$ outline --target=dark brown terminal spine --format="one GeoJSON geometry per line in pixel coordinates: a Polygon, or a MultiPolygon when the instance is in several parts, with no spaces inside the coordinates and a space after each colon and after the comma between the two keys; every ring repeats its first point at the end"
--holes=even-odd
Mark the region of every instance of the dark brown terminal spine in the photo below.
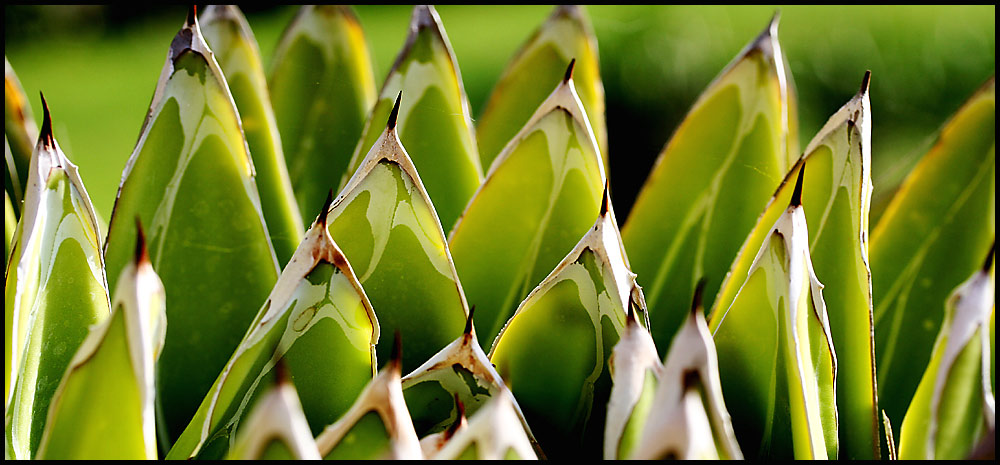
{"type": "Polygon", "coordinates": [[[804,165],[800,168],[793,194],[789,205],[793,207],[802,205],[801,198],[802,188],[804,176],[805,167],[804,165]]]}
{"type": "Polygon", "coordinates": [[[574,73],[576,59],[574,57],[570,62],[565,71],[563,78],[563,83],[568,83],[573,77],[573,71],[574,73]]]}
{"type": "Polygon", "coordinates": [[[387,130],[395,130],[397,122],[398,112],[401,100],[402,89],[398,93],[393,107],[389,116],[387,123],[387,130]]]}
{"type": "Polygon", "coordinates": [[[39,92],[43,109],[43,120],[41,129],[39,135],[39,139],[45,148],[50,149],[54,148],[54,138],[52,132],[51,118],[49,108],[42,92],[39,92]]]}

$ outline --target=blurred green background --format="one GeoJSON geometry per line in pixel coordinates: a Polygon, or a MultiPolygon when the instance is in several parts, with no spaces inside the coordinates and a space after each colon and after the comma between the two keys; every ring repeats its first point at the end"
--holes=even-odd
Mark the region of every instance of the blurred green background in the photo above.
{"type": "MultiPolygon", "coordinates": [[[[599,42],[601,71],[606,91],[612,194],[622,222],[659,152],[704,87],[768,22],[776,9],[781,11],[779,36],[798,90],[801,142],[803,149],[824,121],[856,92],[866,69],[872,70],[871,98],[873,117],[873,225],[893,190],[928,147],[940,126],[995,70],[995,6],[604,6],[586,6],[599,42]]],[[[110,215],[121,173],[135,143],[171,39],[183,23],[187,8],[181,5],[135,6],[122,4],[114,6],[5,6],[5,53],[30,98],[36,120],[41,115],[38,91],[43,90],[51,108],[56,139],[79,168],[95,206],[106,220],[110,215]]],[[[479,114],[495,82],[515,52],[553,9],[547,5],[493,6],[445,5],[437,7],[457,56],[474,117],[479,114]]],[[[407,6],[356,6],[356,12],[367,34],[379,87],[405,38],[411,8],[407,6]]],[[[282,31],[297,10],[296,6],[243,6],[267,66],[282,31]]]]}

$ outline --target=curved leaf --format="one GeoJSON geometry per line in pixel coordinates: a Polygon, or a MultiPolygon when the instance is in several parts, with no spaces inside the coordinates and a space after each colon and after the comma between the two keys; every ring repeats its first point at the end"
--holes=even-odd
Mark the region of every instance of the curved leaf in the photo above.
{"type": "Polygon", "coordinates": [[[301,8],[284,33],[275,50],[269,77],[271,99],[292,186],[303,218],[312,217],[321,205],[326,193],[340,183],[351,157],[358,143],[365,122],[377,96],[370,54],[361,25],[348,6],[306,5],[301,8]]]}
{"type": "Polygon", "coordinates": [[[936,142],[905,180],[872,233],[870,262],[872,266],[876,347],[878,351],[878,388],[880,405],[891,418],[901,418],[919,383],[921,374],[930,361],[933,342],[944,318],[940,302],[978,267],[982,252],[995,238],[995,77],[991,79],[966,102],[943,128],[936,142]]]}
{"type": "Polygon", "coordinates": [[[24,198],[30,162],[38,132],[24,91],[11,65],[5,55],[5,140],[7,147],[5,154],[5,171],[4,184],[5,190],[14,202],[15,213],[19,215],[24,198]]]}
{"type": "Polygon", "coordinates": [[[134,220],[138,217],[148,228],[150,258],[166,289],[169,326],[162,356],[158,364],[157,403],[161,445],[167,449],[188,423],[213,382],[240,341],[277,278],[278,266],[262,215],[250,159],[237,112],[222,73],[204,41],[193,12],[172,43],[140,136],[123,174],[110,225],[106,253],[109,275],[117,277],[130,258],[135,238],[134,220]]]}
{"type": "Polygon", "coordinates": [[[562,81],[500,155],[450,235],[449,244],[469,302],[477,308],[476,322],[483,335],[482,341],[488,347],[524,298],[558,263],[592,224],[591,220],[599,209],[605,178],[593,134],[573,85],[574,65],[570,64],[562,81]]]}
{"type": "MultiPolygon", "coordinates": [[[[461,333],[468,314],[465,298],[437,215],[418,174],[398,137],[395,124],[400,101],[399,96],[386,128],[335,202],[330,212],[330,233],[342,248],[378,314],[380,328],[387,333],[398,331],[411,342],[402,362],[404,369],[412,370],[450,343],[455,334],[461,333]]],[[[380,360],[388,360],[388,347],[384,344],[377,347],[380,360]]]]}
{"type": "Polygon", "coordinates": [[[793,113],[785,65],[777,38],[777,21],[776,17],[704,91],[665,147],[638,197],[623,230],[623,238],[648,297],[653,337],[659,347],[667,347],[683,321],[697,281],[706,277],[706,307],[710,307],[729,266],[773,191],[787,171],[798,150],[790,141],[795,137],[789,131],[789,115],[793,113]]]}
{"type": "Polygon", "coordinates": [[[384,83],[341,183],[343,187],[359,168],[363,166],[366,151],[375,144],[381,131],[381,124],[391,112],[394,97],[401,91],[407,96],[407,100],[398,110],[398,132],[425,184],[443,228],[449,231],[482,181],[483,173],[474,136],[469,107],[457,61],[437,12],[431,6],[419,5],[414,7],[407,39],[384,83]]]}
{"type": "Polygon", "coordinates": [[[265,386],[275,375],[275,367],[282,362],[295,381],[305,416],[312,431],[317,433],[345,413],[373,375],[375,369],[374,348],[379,336],[378,320],[350,265],[327,231],[327,203],[286,268],[243,339],[221,372],[188,426],[168,455],[168,459],[221,459],[234,440],[233,432],[242,430],[246,410],[260,394],[259,386],[265,386]]]}
{"type": "Polygon", "coordinates": [[[634,312],[630,312],[624,332],[612,351],[608,364],[612,379],[612,387],[609,399],[607,416],[604,435],[604,460],[619,460],[628,458],[638,442],[648,420],[653,399],[663,368],[648,329],[641,326],[634,312]]]}
{"type": "Polygon", "coordinates": [[[523,427],[519,410],[513,397],[507,390],[492,398],[469,419],[468,426],[459,430],[437,453],[429,458],[440,460],[470,459],[475,460],[533,460],[538,458],[532,447],[532,440],[523,427]]]}
{"type": "Polygon", "coordinates": [[[155,364],[162,348],[166,328],[164,287],[150,264],[143,237],[139,234],[135,258],[123,271],[115,291],[111,316],[91,329],[67,370],[53,398],[46,426],[37,455],[41,459],[126,459],[155,460],[157,456],[155,428],[154,383],[155,364]]]}
{"type": "Polygon", "coordinates": [[[544,280],[525,299],[500,333],[491,349],[490,360],[504,376],[547,456],[551,458],[597,456],[600,452],[605,426],[606,410],[611,388],[608,360],[626,325],[626,309],[631,302],[642,302],[642,295],[628,264],[606,192],[604,206],[594,226],[544,280]]]}
{"type": "Polygon", "coordinates": [[[232,448],[227,456],[228,460],[317,460],[321,459],[301,407],[295,388],[287,377],[280,375],[277,384],[261,395],[260,399],[253,404],[244,426],[238,433],[232,448]]]}
{"type": "Polygon", "coordinates": [[[571,61],[576,60],[574,86],[596,137],[606,172],[608,167],[604,90],[600,75],[598,45],[589,20],[581,7],[574,5],[559,5],[533,34],[510,61],[494,88],[476,124],[476,133],[482,166],[489,171],[493,162],[532,116],[539,104],[545,101],[549,88],[545,83],[554,82],[562,76],[562,72],[571,61]]]}
{"type": "Polygon", "coordinates": [[[100,234],[92,204],[75,165],[68,160],[52,136],[50,117],[43,101],[45,112],[42,129],[29,168],[22,216],[14,235],[12,249],[6,272],[5,298],[5,433],[13,459],[34,459],[48,417],[50,402],[74,355],[87,336],[88,327],[106,319],[110,312],[103,257],[100,246],[100,234]]]}
{"type": "Polygon", "coordinates": [[[804,210],[800,204],[802,179],[801,172],[791,204],[779,218],[758,252],[745,282],[728,310],[721,315],[714,334],[724,397],[737,401],[729,404],[736,436],[749,457],[811,459],[836,459],[838,452],[836,386],[837,363],[822,292],[823,286],[815,276],[808,246],[809,237],[804,210]]]}
{"type": "Polygon", "coordinates": [[[977,271],[954,291],[945,304],[945,316],[932,353],[931,361],[923,375],[914,397],[902,422],[899,455],[900,459],[934,460],[967,458],[984,434],[992,434],[989,429],[995,427],[995,398],[990,379],[991,369],[987,354],[990,349],[988,326],[995,303],[995,290],[989,272],[992,264],[992,250],[982,269],[977,271]]]}
{"type": "Polygon", "coordinates": [[[256,173],[255,181],[260,195],[261,209],[280,265],[284,266],[292,256],[302,238],[304,227],[290,184],[281,143],[272,108],[256,39],[239,8],[234,5],[211,5],[206,8],[201,19],[205,39],[215,53],[215,57],[224,73],[238,111],[256,173]]]}

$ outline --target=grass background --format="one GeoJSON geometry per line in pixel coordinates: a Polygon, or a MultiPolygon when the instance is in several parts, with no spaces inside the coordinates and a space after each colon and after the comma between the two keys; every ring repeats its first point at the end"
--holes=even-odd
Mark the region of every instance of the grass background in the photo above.
{"type": "MultiPolygon", "coordinates": [[[[781,12],[779,36],[798,90],[801,142],[803,149],[824,121],[855,93],[866,69],[872,71],[874,223],[894,189],[931,143],[937,130],[974,90],[995,73],[995,6],[597,6],[586,7],[598,39],[607,103],[612,193],[622,222],[657,155],[700,92],[743,46],[763,29],[777,9],[781,12]]],[[[97,209],[106,220],[110,215],[122,171],[136,140],[171,39],[183,23],[187,8],[180,5],[122,6],[5,6],[5,54],[21,80],[37,118],[41,115],[38,91],[44,91],[52,111],[55,136],[79,169],[97,209]]],[[[496,80],[515,52],[553,9],[543,5],[491,6],[445,5],[437,7],[457,56],[475,118],[479,114],[496,80]]],[[[410,6],[355,6],[371,47],[378,87],[406,37],[410,6]]],[[[295,13],[297,6],[246,6],[244,10],[259,43],[265,64],[269,63],[282,31],[295,13]]]]}

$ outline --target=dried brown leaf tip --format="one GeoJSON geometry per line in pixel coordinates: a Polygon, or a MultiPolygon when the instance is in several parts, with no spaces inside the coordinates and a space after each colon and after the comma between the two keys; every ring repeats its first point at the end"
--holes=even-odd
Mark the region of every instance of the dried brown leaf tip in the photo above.
{"type": "Polygon", "coordinates": [[[455,421],[445,432],[444,436],[446,440],[451,439],[462,426],[462,424],[466,422],[465,409],[463,402],[460,400],[459,396],[456,392],[454,395],[454,400],[458,410],[458,414],[455,421]]]}
{"type": "Polygon", "coordinates": [[[696,314],[701,311],[703,311],[703,300],[704,290],[706,286],[707,282],[707,277],[702,277],[698,282],[695,289],[692,301],[691,310],[691,314],[696,314]]]}
{"type": "Polygon", "coordinates": [[[49,108],[42,92],[39,92],[43,109],[43,117],[42,126],[39,135],[39,141],[43,143],[43,147],[52,150],[55,146],[54,137],[52,133],[52,129],[51,118],[49,108]]]}
{"type": "Polygon", "coordinates": [[[602,217],[608,214],[610,206],[609,186],[609,182],[607,179],[605,182],[602,198],[602,203],[600,211],[600,216],[602,217]]]}
{"type": "Polygon", "coordinates": [[[805,167],[804,165],[800,169],[798,175],[795,187],[790,202],[789,206],[793,207],[802,206],[801,197],[804,175],[805,167]]]}
{"type": "Polygon", "coordinates": [[[573,78],[573,74],[575,67],[576,60],[574,57],[570,62],[565,71],[562,83],[567,83],[573,78]]]}
{"type": "Polygon", "coordinates": [[[863,95],[868,93],[871,79],[871,70],[866,70],[865,74],[862,81],[858,94],[859,95],[863,95]]]}
{"type": "Polygon", "coordinates": [[[392,345],[391,356],[387,368],[394,370],[397,374],[401,374],[402,363],[401,335],[399,330],[397,329],[394,334],[393,347],[392,345]]]}
{"type": "Polygon", "coordinates": [[[397,122],[398,113],[401,100],[402,89],[398,94],[393,107],[388,118],[387,123],[387,130],[395,130],[397,122]]]}
{"type": "Polygon", "coordinates": [[[995,255],[995,238],[994,241],[990,248],[990,250],[984,263],[982,269],[984,273],[988,273],[991,268],[992,268],[995,255]]]}
{"type": "Polygon", "coordinates": [[[463,335],[467,336],[471,336],[473,329],[473,317],[475,309],[475,305],[470,307],[463,335]]]}
{"type": "Polygon", "coordinates": [[[134,259],[136,266],[143,264],[150,263],[144,231],[140,219],[137,215],[135,219],[136,233],[136,242],[134,259]]]}
{"type": "Polygon", "coordinates": [[[333,190],[332,188],[328,191],[328,195],[321,209],[317,218],[316,223],[325,229],[328,223],[328,217],[334,197],[333,196],[333,190]]]}
{"type": "Polygon", "coordinates": [[[197,19],[197,5],[192,4],[189,8],[185,24],[186,27],[194,27],[196,23],[197,19]]]}
{"type": "Polygon", "coordinates": [[[276,363],[274,369],[276,376],[276,383],[278,386],[287,385],[291,385],[291,377],[288,369],[285,363],[283,358],[279,358],[276,363]]]}

